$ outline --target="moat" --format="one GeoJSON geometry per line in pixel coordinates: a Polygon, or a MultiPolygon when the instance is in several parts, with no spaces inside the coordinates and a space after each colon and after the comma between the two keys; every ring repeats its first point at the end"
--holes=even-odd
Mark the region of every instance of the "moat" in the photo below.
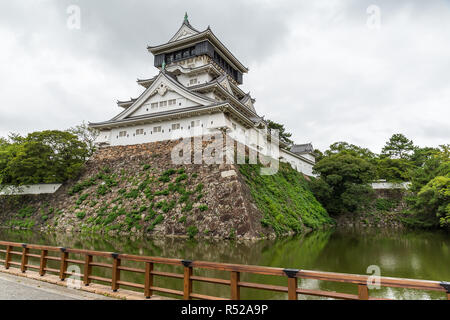
{"type": "MultiPolygon", "coordinates": [[[[372,265],[380,266],[382,276],[443,281],[450,281],[450,237],[445,232],[408,230],[338,228],[338,229],[314,232],[305,236],[285,239],[245,242],[223,241],[199,241],[176,239],[149,239],[126,237],[110,237],[88,236],[77,234],[49,234],[27,231],[12,231],[8,229],[0,229],[0,239],[9,241],[59,246],[174,258],[279,267],[359,274],[367,274],[367,268],[372,265]]],[[[392,288],[383,288],[369,291],[371,296],[398,299],[444,299],[444,295],[440,293],[392,288]]],[[[356,293],[356,287],[351,285],[313,280],[300,280],[299,285],[304,288],[317,289],[350,293],[356,293]]],[[[242,289],[241,298],[246,299],[286,299],[285,294],[247,289],[242,289]]],[[[229,296],[229,288],[210,284],[194,283],[194,290],[207,294],[209,293],[225,297],[229,296]]],[[[281,278],[253,275],[242,275],[244,281],[256,281],[261,277],[269,284],[286,285],[281,278]]],[[[183,285],[176,279],[159,278],[160,283],[176,287],[183,285]]],[[[201,274],[227,278],[227,273],[202,271],[201,274]]],[[[167,267],[160,269],[182,272],[176,267],[167,267]]],[[[316,298],[299,295],[299,299],[312,299],[316,298]]],[[[134,275],[124,274],[124,280],[134,275]]]]}

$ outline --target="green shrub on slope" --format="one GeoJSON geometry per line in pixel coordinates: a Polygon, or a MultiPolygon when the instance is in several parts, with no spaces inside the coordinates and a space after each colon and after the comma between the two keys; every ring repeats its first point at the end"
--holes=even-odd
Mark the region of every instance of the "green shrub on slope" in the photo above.
{"type": "Polygon", "coordinates": [[[240,173],[244,176],[245,183],[250,187],[251,193],[258,207],[262,212],[264,216],[261,222],[263,226],[273,228],[277,235],[281,235],[291,231],[297,233],[301,233],[304,225],[310,228],[315,229],[327,224],[333,224],[334,220],[330,218],[326,211],[315,198],[309,188],[305,179],[302,174],[291,168],[289,164],[281,163],[278,173],[274,175],[260,175],[260,165],[239,165],[240,173]]]}

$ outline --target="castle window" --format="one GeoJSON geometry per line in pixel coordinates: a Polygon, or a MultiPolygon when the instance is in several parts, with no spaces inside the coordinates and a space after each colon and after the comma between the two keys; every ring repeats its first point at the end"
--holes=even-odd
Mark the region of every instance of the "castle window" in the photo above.
{"type": "Polygon", "coordinates": [[[174,124],[172,124],[172,130],[179,130],[180,128],[180,124],[178,123],[174,124]]]}
{"type": "Polygon", "coordinates": [[[119,133],[119,137],[126,137],[127,135],[127,131],[120,131],[119,133]]]}
{"type": "Polygon", "coordinates": [[[198,83],[198,82],[197,78],[193,78],[192,80],[191,78],[189,84],[192,85],[194,85],[198,83]]]}
{"type": "Polygon", "coordinates": [[[235,131],[237,127],[235,123],[232,123],[232,126],[235,131]]]}
{"type": "Polygon", "coordinates": [[[144,129],[137,129],[136,131],[136,135],[143,135],[144,133],[144,129]]]}
{"type": "Polygon", "coordinates": [[[159,104],[160,107],[166,107],[167,105],[167,101],[161,101],[159,104]]]}
{"type": "Polygon", "coordinates": [[[153,128],[153,132],[157,133],[160,132],[161,132],[161,126],[158,126],[153,128]]]}
{"type": "Polygon", "coordinates": [[[158,107],[158,103],[156,102],[157,103],[152,103],[151,105],[151,109],[157,109],[158,107]]]}
{"type": "Polygon", "coordinates": [[[200,126],[200,120],[194,120],[196,121],[191,121],[191,128],[200,126]]]}
{"type": "Polygon", "coordinates": [[[168,103],[169,106],[174,105],[176,105],[176,99],[171,99],[173,100],[169,100],[168,103]]]}

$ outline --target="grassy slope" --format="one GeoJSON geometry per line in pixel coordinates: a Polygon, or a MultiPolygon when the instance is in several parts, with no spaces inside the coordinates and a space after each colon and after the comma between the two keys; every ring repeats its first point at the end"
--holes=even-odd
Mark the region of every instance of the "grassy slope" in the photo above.
{"type": "Polygon", "coordinates": [[[263,226],[272,227],[278,235],[284,234],[290,232],[301,233],[305,226],[313,229],[317,229],[321,226],[334,223],[320,203],[315,198],[309,188],[307,182],[302,174],[291,168],[288,164],[280,163],[279,173],[272,175],[261,175],[259,172],[260,166],[256,165],[240,165],[239,169],[251,191],[256,204],[263,214],[263,218],[261,222],[263,226]]]}

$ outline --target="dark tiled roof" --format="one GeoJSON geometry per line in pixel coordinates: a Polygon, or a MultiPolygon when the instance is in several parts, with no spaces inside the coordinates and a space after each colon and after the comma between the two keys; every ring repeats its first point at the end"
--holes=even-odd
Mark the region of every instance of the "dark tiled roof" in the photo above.
{"type": "Polygon", "coordinates": [[[298,154],[311,153],[315,150],[314,149],[311,143],[307,143],[309,144],[301,144],[293,145],[290,150],[292,152],[298,154]]]}

